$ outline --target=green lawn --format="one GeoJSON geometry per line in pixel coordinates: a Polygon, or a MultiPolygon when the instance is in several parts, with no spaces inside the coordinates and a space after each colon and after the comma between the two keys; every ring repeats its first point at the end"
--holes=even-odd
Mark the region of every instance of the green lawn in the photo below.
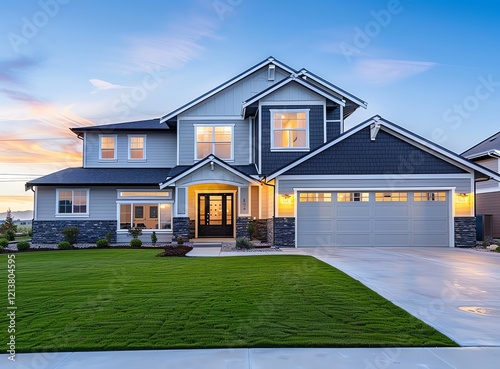
{"type": "MultiPolygon", "coordinates": [[[[259,256],[212,258],[155,258],[156,250],[94,250],[21,253],[16,255],[16,347],[18,352],[45,351],[244,347],[341,347],[404,346],[457,346],[454,342],[341,272],[311,257],[299,256],[259,256]]],[[[0,291],[7,291],[7,254],[0,256],[0,291]]],[[[0,318],[0,342],[8,342],[6,308],[0,318]]],[[[3,305],[7,305],[7,292],[2,292],[3,305]]]]}

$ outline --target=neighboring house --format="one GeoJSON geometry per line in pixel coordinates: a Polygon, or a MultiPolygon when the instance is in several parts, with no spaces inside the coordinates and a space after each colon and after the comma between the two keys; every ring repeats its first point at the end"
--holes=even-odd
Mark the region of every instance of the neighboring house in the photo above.
{"type": "MultiPolygon", "coordinates": [[[[489,180],[476,183],[476,214],[481,215],[491,215],[489,224],[482,224],[483,228],[487,236],[491,236],[495,238],[500,238],[500,183],[490,178],[489,180]]],[[[500,131],[490,137],[469,149],[461,155],[495,172],[500,172],[500,131]]],[[[482,221],[487,221],[487,218],[482,221]]],[[[483,232],[482,236],[486,235],[483,232]]],[[[485,238],[480,236],[480,239],[485,238]]]]}
{"type": "Polygon", "coordinates": [[[304,69],[296,70],[273,58],[269,58],[196,99],[158,119],[71,129],[83,142],[83,167],[66,169],[29,182],[26,186],[35,190],[34,242],[54,242],[61,239],[60,230],[67,225],[80,226],[80,241],[93,242],[111,232],[114,240],[128,242],[127,230],[132,227],[142,228],[145,242],[155,230],[160,241],[170,240],[172,236],[183,235],[190,238],[247,236],[248,222],[253,221],[263,239],[280,246],[440,246],[473,245],[475,241],[474,190],[475,180],[500,177],[496,174],[408,131],[378,116],[372,118],[344,132],[344,121],[359,107],[366,108],[366,102],[304,69]]]}

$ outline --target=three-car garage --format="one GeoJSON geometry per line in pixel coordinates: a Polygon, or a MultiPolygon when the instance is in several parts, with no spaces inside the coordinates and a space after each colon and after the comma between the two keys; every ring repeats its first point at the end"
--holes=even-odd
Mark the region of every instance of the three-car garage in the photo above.
{"type": "Polygon", "coordinates": [[[312,246],[429,246],[444,247],[451,246],[453,238],[451,190],[434,190],[382,190],[339,191],[317,190],[297,191],[296,200],[296,243],[297,247],[312,246]]]}

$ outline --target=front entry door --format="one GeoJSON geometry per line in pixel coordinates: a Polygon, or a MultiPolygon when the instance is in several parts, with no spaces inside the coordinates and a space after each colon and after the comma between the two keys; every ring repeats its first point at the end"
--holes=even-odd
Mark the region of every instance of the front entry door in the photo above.
{"type": "Polygon", "coordinates": [[[198,237],[233,237],[233,193],[211,193],[209,194],[198,194],[198,237]]]}

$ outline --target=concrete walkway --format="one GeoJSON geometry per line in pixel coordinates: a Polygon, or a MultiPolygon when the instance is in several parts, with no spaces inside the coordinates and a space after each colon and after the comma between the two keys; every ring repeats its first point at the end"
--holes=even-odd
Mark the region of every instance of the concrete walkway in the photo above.
{"type": "Polygon", "coordinates": [[[390,369],[394,368],[407,369],[469,369],[473,368],[490,369],[498,369],[500,360],[500,349],[496,348],[351,348],[347,349],[225,349],[203,350],[176,350],[60,353],[18,354],[15,362],[8,361],[6,355],[0,355],[0,367],[4,369],[141,369],[305,369],[390,369]]]}
{"type": "Polygon", "coordinates": [[[201,369],[279,369],[330,368],[383,369],[392,368],[441,369],[499,368],[500,356],[500,264],[500,254],[483,254],[474,250],[417,248],[336,248],[284,249],[280,252],[221,252],[219,248],[204,247],[194,249],[188,256],[197,257],[300,254],[313,256],[349,274],[380,294],[445,334],[465,347],[455,348],[358,348],[336,349],[237,349],[92,352],[17,354],[15,362],[8,360],[8,355],[0,355],[0,368],[33,369],[130,369],[135,368],[162,369],[192,368],[201,369]]]}

